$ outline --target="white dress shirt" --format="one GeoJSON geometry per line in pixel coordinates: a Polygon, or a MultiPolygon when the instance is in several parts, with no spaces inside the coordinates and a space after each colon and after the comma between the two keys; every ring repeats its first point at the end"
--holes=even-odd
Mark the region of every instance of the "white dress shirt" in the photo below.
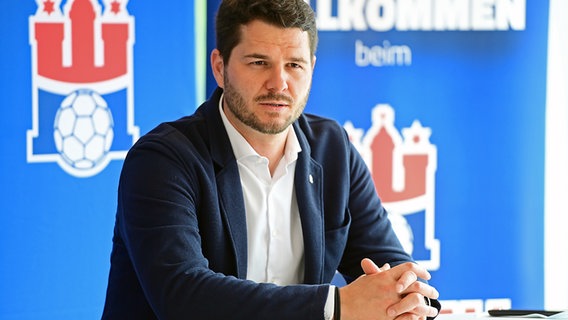
{"type": "MultiPolygon", "coordinates": [[[[294,185],[294,178],[297,158],[301,148],[293,127],[288,130],[284,154],[273,175],[270,174],[268,158],[258,154],[239,132],[235,129],[226,116],[222,107],[223,99],[222,95],[219,104],[220,113],[237,161],[245,205],[247,230],[247,279],[257,282],[273,283],[279,285],[303,284],[304,276],[304,243],[299,212],[294,185]]],[[[333,306],[333,292],[332,287],[326,303],[325,312],[326,319],[331,318],[333,306]]]]}

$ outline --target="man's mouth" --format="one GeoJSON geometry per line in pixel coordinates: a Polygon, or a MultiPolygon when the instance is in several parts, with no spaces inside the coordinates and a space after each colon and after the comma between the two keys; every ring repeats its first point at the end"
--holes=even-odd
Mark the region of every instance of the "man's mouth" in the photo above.
{"type": "Polygon", "coordinates": [[[265,106],[278,108],[291,106],[293,102],[292,98],[286,95],[280,94],[269,93],[269,94],[261,96],[259,96],[254,100],[260,104],[265,106]]]}
{"type": "Polygon", "coordinates": [[[272,107],[285,107],[289,105],[285,103],[271,102],[261,102],[261,104],[266,105],[272,107]]]}

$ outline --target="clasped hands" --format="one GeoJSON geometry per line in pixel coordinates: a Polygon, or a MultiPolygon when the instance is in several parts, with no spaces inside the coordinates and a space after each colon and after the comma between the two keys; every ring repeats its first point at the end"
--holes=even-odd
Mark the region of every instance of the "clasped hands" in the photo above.
{"type": "Polygon", "coordinates": [[[409,262],[393,267],[386,264],[380,268],[369,259],[363,259],[361,265],[365,273],[347,286],[340,288],[341,312],[341,320],[373,319],[380,320],[423,320],[429,317],[435,317],[438,313],[437,309],[426,304],[425,297],[432,299],[438,299],[439,293],[435,288],[417,279],[430,280],[430,275],[427,270],[415,263],[409,262]]]}

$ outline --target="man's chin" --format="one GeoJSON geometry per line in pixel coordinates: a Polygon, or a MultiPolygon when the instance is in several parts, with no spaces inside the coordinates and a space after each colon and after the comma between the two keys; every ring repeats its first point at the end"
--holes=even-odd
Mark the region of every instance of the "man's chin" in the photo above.
{"type": "Polygon", "coordinates": [[[262,133],[269,134],[278,134],[283,132],[287,130],[287,128],[294,122],[289,119],[285,120],[273,118],[272,118],[261,123],[257,123],[255,127],[254,128],[258,131],[262,133]]]}

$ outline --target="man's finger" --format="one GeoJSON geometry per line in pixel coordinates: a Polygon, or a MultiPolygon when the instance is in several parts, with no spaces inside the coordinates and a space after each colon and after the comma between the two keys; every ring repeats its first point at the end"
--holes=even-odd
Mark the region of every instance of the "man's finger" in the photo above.
{"type": "Polygon", "coordinates": [[[406,313],[410,313],[418,316],[433,317],[437,315],[438,311],[436,308],[428,306],[425,304],[423,296],[416,293],[406,295],[402,300],[394,304],[387,309],[387,314],[392,317],[396,317],[406,313]]]}
{"type": "Polygon", "coordinates": [[[396,289],[397,293],[401,293],[404,291],[414,283],[418,280],[418,276],[412,271],[407,271],[402,274],[402,275],[397,282],[396,289]]]}
{"type": "Polygon", "coordinates": [[[418,264],[411,262],[407,262],[396,266],[391,269],[396,270],[395,277],[396,277],[400,278],[403,274],[404,273],[410,271],[414,273],[417,277],[425,280],[429,280],[431,277],[430,273],[424,268],[418,264]]]}
{"type": "Polygon", "coordinates": [[[361,266],[365,274],[368,275],[378,273],[382,271],[373,261],[367,258],[364,258],[361,262],[361,266]]]}
{"type": "Polygon", "coordinates": [[[418,281],[417,281],[412,284],[405,290],[401,293],[403,294],[418,293],[430,299],[438,299],[439,297],[439,292],[432,286],[428,284],[418,281]]]}

